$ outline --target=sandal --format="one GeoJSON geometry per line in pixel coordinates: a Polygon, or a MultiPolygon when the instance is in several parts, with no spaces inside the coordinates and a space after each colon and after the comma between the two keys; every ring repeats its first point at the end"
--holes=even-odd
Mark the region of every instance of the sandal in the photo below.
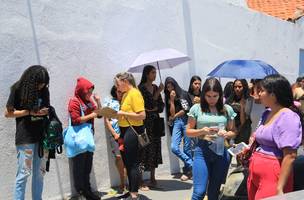
{"type": "Polygon", "coordinates": [[[149,191],[151,189],[146,185],[141,185],[139,189],[142,191],[149,191]]]}

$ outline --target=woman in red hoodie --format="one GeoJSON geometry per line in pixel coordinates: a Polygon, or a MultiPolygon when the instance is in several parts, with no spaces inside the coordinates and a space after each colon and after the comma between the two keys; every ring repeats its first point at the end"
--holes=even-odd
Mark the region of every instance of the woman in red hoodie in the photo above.
{"type": "MultiPolygon", "coordinates": [[[[94,89],[94,85],[86,79],[82,77],[77,79],[77,84],[75,90],[75,96],[70,100],[69,104],[68,109],[71,119],[72,125],[78,125],[82,123],[91,123],[93,128],[93,134],[94,132],[94,118],[98,117],[97,113],[93,111],[100,107],[101,107],[100,101],[100,97],[94,95],[92,100],[92,93],[94,89]],[[82,110],[84,114],[82,117],[82,110]],[[95,101],[97,104],[96,106],[95,101]]],[[[91,189],[90,184],[90,173],[92,168],[93,158],[93,152],[84,152],[72,158],[72,168],[74,180],[74,184],[76,191],[86,197],[86,199],[93,200],[101,199],[100,197],[94,194],[91,189]]]]}

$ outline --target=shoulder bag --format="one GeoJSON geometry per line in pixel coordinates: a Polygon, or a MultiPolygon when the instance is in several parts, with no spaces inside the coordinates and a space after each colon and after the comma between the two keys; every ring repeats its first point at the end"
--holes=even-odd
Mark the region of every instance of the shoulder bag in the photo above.
{"type": "MultiPolygon", "coordinates": [[[[92,125],[91,123],[82,123],[78,125],[71,125],[71,118],[69,115],[69,124],[67,128],[63,131],[64,143],[64,145],[66,152],[68,158],[74,157],[79,154],[82,153],[87,152],[85,151],[94,152],[95,150],[95,146],[93,134],[92,125]]],[[[81,114],[81,116],[85,116],[82,108],[80,104],[81,114]]]]}

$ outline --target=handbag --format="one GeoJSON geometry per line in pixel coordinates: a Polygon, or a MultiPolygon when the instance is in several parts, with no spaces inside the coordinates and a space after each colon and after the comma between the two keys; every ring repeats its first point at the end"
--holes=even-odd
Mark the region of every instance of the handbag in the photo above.
{"type": "MultiPolygon", "coordinates": [[[[82,124],[72,126],[71,123],[71,117],[69,117],[69,124],[67,128],[63,131],[64,143],[64,145],[66,152],[67,157],[70,158],[74,157],[79,154],[86,152],[86,151],[93,152],[95,151],[95,146],[92,128],[92,124],[90,123],[80,123],[82,124]]],[[[84,116],[84,113],[81,106],[80,105],[81,111],[81,116],[84,116]]]]}
{"type": "Polygon", "coordinates": [[[153,132],[153,136],[157,138],[165,136],[165,125],[164,118],[159,117],[153,120],[153,126],[152,130],[153,132]]]}
{"type": "Polygon", "coordinates": [[[151,143],[150,139],[146,131],[146,129],[143,130],[145,131],[140,134],[138,134],[138,133],[130,123],[129,120],[126,119],[130,126],[130,127],[134,133],[137,137],[138,141],[138,144],[140,148],[143,148],[147,146],[151,143]]]}

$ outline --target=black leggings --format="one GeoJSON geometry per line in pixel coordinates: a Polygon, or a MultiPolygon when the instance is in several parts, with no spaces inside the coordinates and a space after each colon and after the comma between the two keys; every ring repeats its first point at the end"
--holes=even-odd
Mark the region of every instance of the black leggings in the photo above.
{"type": "Polygon", "coordinates": [[[93,153],[91,152],[84,152],[72,158],[73,175],[74,181],[74,185],[77,192],[84,191],[91,191],[90,182],[90,175],[92,167],[93,159],[93,153]]]}
{"type": "MultiPolygon", "coordinates": [[[[137,137],[134,133],[130,127],[120,127],[121,133],[121,137],[123,138],[124,142],[124,149],[121,153],[127,172],[128,179],[129,183],[129,191],[132,192],[138,192],[140,175],[139,166],[139,152],[138,141],[137,137]]],[[[133,126],[133,127],[139,134],[143,132],[144,128],[143,126],[133,126]]]]}

